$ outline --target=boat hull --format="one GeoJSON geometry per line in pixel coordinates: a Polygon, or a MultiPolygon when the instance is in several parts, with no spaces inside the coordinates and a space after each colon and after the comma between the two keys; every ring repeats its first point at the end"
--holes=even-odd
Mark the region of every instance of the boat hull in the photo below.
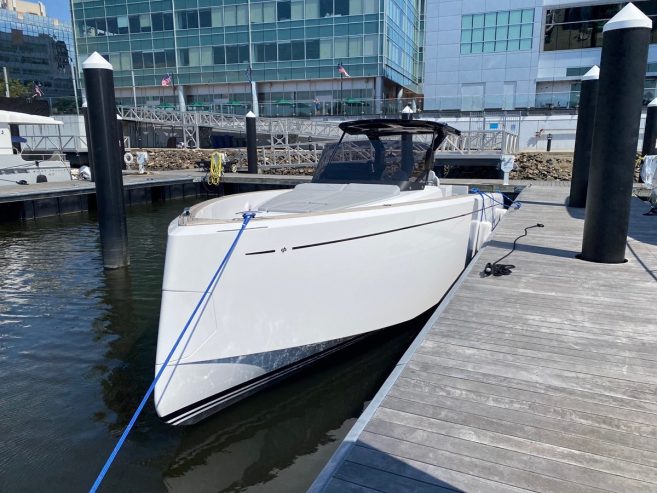
{"type": "MultiPolygon", "coordinates": [[[[466,265],[471,226],[478,205],[473,195],[315,214],[304,214],[251,220],[215,290],[194,319],[155,388],[155,403],[158,414],[173,424],[190,424],[325,354],[332,352],[360,336],[413,319],[433,306],[442,298],[466,265]]],[[[160,368],[234,238],[242,222],[181,226],[173,222],[169,230],[158,343],[156,371],[160,368]]]]}

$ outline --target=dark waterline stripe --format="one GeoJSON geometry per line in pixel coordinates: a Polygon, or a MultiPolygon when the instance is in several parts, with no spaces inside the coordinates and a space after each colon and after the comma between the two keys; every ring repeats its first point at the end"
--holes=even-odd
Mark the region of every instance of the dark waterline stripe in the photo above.
{"type": "Polygon", "coordinates": [[[332,244],[362,239],[396,232],[416,228],[447,221],[463,217],[471,216],[478,211],[472,211],[467,213],[451,217],[423,223],[415,225],[403,227],[385,231],[342,239],[323,242],[299,246],[292,247],[293,250],[303,249],[332,244]]]}

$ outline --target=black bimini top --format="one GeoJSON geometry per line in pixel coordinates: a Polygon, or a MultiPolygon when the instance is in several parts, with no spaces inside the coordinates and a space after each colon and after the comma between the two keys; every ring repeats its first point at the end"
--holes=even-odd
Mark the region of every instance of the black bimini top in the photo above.
{"type": "Polygon", "coordinates": [[[384,119],[367,119],[340,123],[339,128],[344,132],[350,135],[364,135],[370,138],[375,137],[401,135],[419,135],[434,134],[443,135],[451,134],[460,135],[460,131],[448,125],[432,121],[424,120],[384,119]]]}

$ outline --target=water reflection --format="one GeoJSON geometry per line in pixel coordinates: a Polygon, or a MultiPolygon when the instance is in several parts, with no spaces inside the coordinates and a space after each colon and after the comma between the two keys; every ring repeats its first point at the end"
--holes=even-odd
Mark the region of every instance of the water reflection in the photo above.
{"type": "MultiPolygon", "coordinates": [[[[0,456],[0,491],[84,491],[89,488],[153,378],[167,224],[190,201],[130,207],[128,219],[131,264],[128,269],[103,272],[97,226],[93,215],[82,214],[0,226],[0,421],[3,444],[0,456]]],[[[170,427],[158,418],[150,401],[104,482],[103,491],[193,492],[218,491],[305,491],[400,356],[421,322],[369,340],[202,422],[190,428],[170,427]]]]}
{"type": "Polygon", "coordinates": [[[384,332],[324,361],[311,370],[248,399],[185,431],[175,458],[165,473],[165,484],[170,492],[254,491],[266,484],[266,491],[305,491],[364,407],[364,401],[373,395],[390,372],[391,368],[422,325],[421,320],[384,332]]]}

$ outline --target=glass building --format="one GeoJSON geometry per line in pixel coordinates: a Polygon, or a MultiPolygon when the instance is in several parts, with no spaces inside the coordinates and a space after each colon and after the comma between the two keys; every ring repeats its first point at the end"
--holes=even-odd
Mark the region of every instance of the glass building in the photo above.
{"type": "Polygon", "coordinates": [[[73,85],[73,74],[71,70],[71,63],[74,59],[74,44],[71,26],[52,18],[30,14],[24,14],[5,9],[0,9],[0,57],[1,65],[7,67],[8,78],[19,80],[25,84],[40,83],[45,97],[73,96],[74,92],[73,85]]]}
{"type": "MultiPolygon", "coordinates": [[[[478,111],[485,109],[510,110],[519,108],[574,109],[578,106],[582,75],[600,61],[604,25],[625,6],[626,2],[562,0],[517,0],[503,7],[504,2],[491,2],[484,0],[427,0],[424,78],[423,79],[424,109],[478,111]]],[[[657,96],[657,52],[652,45],[649,51],[644,91],[644,103],[657,96]]],[[[654,21],[650,42],[657,45],[657,1],[638,1],[635,5],[654,21]]]]}
{"type": "Polygon", "coordinates": [[[250,79],[254,83],[261,114],[327,114],[348,106],[359,112],[377,100],[418,95],[421,81],[423,10],[423,0],[150,0],[72,0],[72,10],[76,42],[80,61],[96,50],[111,62],[115,70],[118,103],[160,105],[178,104],[182,98],[187,106],[227,105],[244,111],[253,101],[250,79]],[[172,85],[163,86],[162,82],[170,73],[172,85]],[[341,65],[347,74],[338,73],[341,65]]]}

